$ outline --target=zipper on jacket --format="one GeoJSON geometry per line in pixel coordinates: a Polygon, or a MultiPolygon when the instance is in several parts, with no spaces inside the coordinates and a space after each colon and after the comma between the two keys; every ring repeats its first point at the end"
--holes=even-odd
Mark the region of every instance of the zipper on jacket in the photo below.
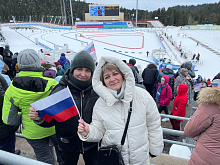
{"type": "MultiPolygon", "coordinates": [[[[84,92],[84,90],[82,90],[81,95],[81,117],[83,120],[83,114],[82,116],[83,112],[83,107],[82,109],[83,104],[84,92]]],[[[82,154],[84,154],[84,149],[83,140],[82,143],[82,154]]]]}

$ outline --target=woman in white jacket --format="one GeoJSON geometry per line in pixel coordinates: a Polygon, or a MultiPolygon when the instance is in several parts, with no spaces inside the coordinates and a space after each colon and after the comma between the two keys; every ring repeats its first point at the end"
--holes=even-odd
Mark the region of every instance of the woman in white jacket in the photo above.
{"type": "Polygon", "coordinates": [[[132,111],[129,125],[125,142],[122,148],[121,154],[126,165],[150,165],[149,154],[150,153],[155,156],[160,155],[163,149],[163,139],[160,116],[154,100],[146,90],[135,86],[135,82],[133,74],[130,68],[122,61],[116,58],[110,57],[102,57],[99,62],[94,74],[92,82],[94,91],[101,97],[97,101],[94,107],[92,121],[90,125],[79,119],[78,134],[81,140],[92,142],[99,142],[102,138],[101,146],[118,145],[120,148],[121,144],[120,144],[127,119],[130,102],[133,101],[132,111]]]}

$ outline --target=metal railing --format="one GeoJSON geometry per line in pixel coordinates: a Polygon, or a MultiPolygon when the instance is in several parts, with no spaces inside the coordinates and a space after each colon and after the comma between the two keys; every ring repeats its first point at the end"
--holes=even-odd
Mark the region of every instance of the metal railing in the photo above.
{"type": "MultiPolygon", "coordinates": [[[[163,141],[167,143],[176,144],[189,147],[190,151],[192,152],[195,147],[195,139],[187,137],[184,133],[184,131],[180,131],[166,128],[162,128],[164,134],[167,134],[175,136],[186,137],[186,138],[185,142],[174,141],[174,140],[163,139],[163,141]]],[[[184,117],[174,116],[172,115],[160,114],[161,117],[169,118],[174,119],[188,121],[189,119],[190,118],[184,117]]],[[[192,107],[191,111],[190,116],[192,116],[194,112],[197,108],[198,107],[192,107]]]]}
{"type": "MultiPolygon", "coordinates": [[[[49,165],[49,164],[32,159],[17,155],[7,152],[0,150],[0,162],[1,164],[14,165],[28,165],[32,164],[37,165],[49,165]]],[[[166,128],[162,128],[164,134],[168,134],[170,135],[182,137],[186,137],[187,138],[183,131],[175,130],[166,128]]],[[[167,143],[176,144],[189,147],[191,149],[191,153],[194,147],[195,149],[195,146],[196,145],[185,142],[174,141],[174,140],[163,139],[163,141],[167,143]]],[[[174,116],[172,115],[160,114],[161,117],[163,117],[180,120],[188,121],[189,119],[190,118],[174,116]]],[[[25,138],[24,137],[21,133],[16,133],[16,136],[21,138],[25,138]]],[[[189,115],[192,115],[197,108],[198,107],[192,107],[191,114],[189,115]]],[[[52,152],[54,160],[54,162],[56,157],[54,149],[52,150],[52,152]]],[[[191,143],[194,143],[194,139],[190,138],[188,139],[191,139],[191,143]]],[[[190,140],[185,140],[188,141],[190,140]]]]}
{"type": "Polygon", "coordinates": [[[1,164],[10,165],[50,165],[47,163],[41,162],[36,160],[21,156],[14,154],[1,150],[0,151],[0,162],[1,164]]]}

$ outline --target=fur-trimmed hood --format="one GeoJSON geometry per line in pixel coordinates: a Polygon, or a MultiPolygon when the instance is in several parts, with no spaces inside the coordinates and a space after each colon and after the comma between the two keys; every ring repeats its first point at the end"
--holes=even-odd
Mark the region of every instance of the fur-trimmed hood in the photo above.
{"type": "Polygon", "coordinates": [[[199,93],[198,99],[198,103],[211,104],[216,104],[220,105],[220,87],[209,87],[202,89],[199,93]]]}
{"type": "Polygon", "coordinates": [[[147,68],[157,68],[157,65],[154,63],[149,63],[147,66],[147,68]]]}

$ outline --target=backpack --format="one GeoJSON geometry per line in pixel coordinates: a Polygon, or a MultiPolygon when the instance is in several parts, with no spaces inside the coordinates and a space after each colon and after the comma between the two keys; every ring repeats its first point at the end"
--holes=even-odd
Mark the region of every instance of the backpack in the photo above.
{"type": "Polygon", "coordinates": [[[65,71],[70,68],[70,66],[67,59],[66,60],[66,61],[64,65],[64,69],[65,71]]]}

